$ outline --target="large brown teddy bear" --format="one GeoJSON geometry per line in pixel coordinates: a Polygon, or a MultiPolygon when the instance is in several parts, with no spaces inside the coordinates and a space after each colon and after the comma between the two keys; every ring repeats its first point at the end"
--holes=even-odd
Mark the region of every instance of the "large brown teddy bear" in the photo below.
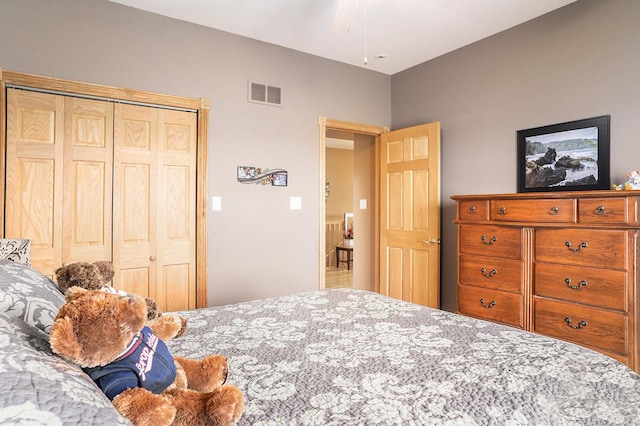
{"type": "Polygon", "coordinates": [[[198,361],[170,355],[167,346],[145,326],[146,316],[146,304],[140,296],[130,295],[124,296],[100,290],[87,290],[77,287],[73,287],[66,292],[66,302],[60,309],[50,331],[50,342],[52,350],[66,359],[82,367],[112,401],[115,408],[135,425],[178,425],[183,426],[212,425],[225,426],[235,424],[241,416],[244,402],[242,393],[237,387],[225,384],[227,373],[227,359],[221,355],[213,355],[198,361]]]}
{"type": "MultiPolygon", "coordinates": [[[[100,289],[111,281],[115,274],[115,270],[111,261],[98,261],[94,262],[77,262],[65,265],[55,270],[56,282],[60,290],[64,294],[70,287],[77,286],[89,290],[96,290],[100,289]]],[[[147,324],[161,340],[166,340],[183,335],[187,328],[187,321],[182,317],[172,314],[164,314],[159,310],[155,301],[149,298],[145,298],[147,306],[147,324]]]]}

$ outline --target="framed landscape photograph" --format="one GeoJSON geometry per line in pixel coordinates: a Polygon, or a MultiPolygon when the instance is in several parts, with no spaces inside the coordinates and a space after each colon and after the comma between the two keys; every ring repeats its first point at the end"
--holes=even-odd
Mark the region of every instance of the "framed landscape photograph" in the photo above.
{"type": "Polygon", "coordinates": [[[517,131],[517,148],[518,192],[550,191],[593,190],[610,188],[609,150],[610,136],[610,115],[603,116],[517,131]]]}

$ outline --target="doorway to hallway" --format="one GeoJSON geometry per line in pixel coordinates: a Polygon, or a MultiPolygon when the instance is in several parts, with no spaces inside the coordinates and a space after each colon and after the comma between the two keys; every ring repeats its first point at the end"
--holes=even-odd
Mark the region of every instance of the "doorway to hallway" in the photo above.
{"type": "Polygon", "coordinates": [[[325,154],[325,245],[326,249],[325,256],[325,282],[327,288],[351,288],[353,284],[353,270],[350,266],[354,256],[353,239],[354,177],[354,144],[355,134],[348,132],[340,132],[328,129],[326,133],[325,154]],[[350,223],[346,223],[349,216],[350,223]]]}
{"type": "MultiPolygon", "coordinates": [[[[327,288],[337,286],[348,286],[348,280],[351,280],[351,287],[375,291],[377,278],[376,253],[376,217],[377,213],[376,184],[376,144],[380,134],[385,128],[324,119],[320,117],[320,176],[323,190],[320,217],[322,221],[320,225],[321,242],[319,288],[327,288]],[[336,175],[331,172],[331,149],[334,155],[339,149],[334,147],[336,140],[340,141],[349,140],[354,145],[347,156],[349,165],[342,164],[342,169],[351,169],[352,178],[336,178],[345,170],[339,170],[336,175]],[[352,230],[352,261],[348,269],[346,262],[340,262],[336,269],[335,246],[345,243],[344,213],[353,213],[352,230]],[[337,206],[330,204],[338,199],[340,193],[347,199],[337,206]],[[351,185],[346,187],[340,181],[351,180],[351,185]],[[329,183],[329,193],[328,198],[324,190],[329,183]],[[331,199],[335,194],[335,200],[331,199]]],[[[340,256],[346,261],[346,252],[341,250],[340,256]]]]}

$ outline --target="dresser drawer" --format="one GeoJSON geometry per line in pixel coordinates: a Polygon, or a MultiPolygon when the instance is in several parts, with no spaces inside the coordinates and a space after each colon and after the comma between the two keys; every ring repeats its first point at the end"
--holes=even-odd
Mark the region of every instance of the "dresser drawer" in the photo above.
{"type": "Polygon", "coordinates": [[[621,313],[586,307],[570,303],[534,298],[534,332],[574,342],[586,346],[620,354],[627,354],[627,348],[626,338],[628,325],[626,315],[621,313]]]}
{"type": "Polygon", "coordinates": [[[462,285],[458,287],[459,312],[466,315],[498,322],[522,328],[524,327],[523,314],[523,300],[522,295],[518,294],[495,290],[462,285]]]}
{"type": "Polygon", "coordinates": [[[574,199],[546,199],[524,200],[498,200],[490,200],[490,219],[497,221],[529,222],[576,223],[576,203],[574,199]]]}
{"type": "Polygon", "coordinates": [[[536,263],[534,267],[534,294],[540,296],[607,308],[626,312],[628,308],[627,291],[628,274],[622,271],[542,263],[536,263]]]}
{"type": "Polygon", "coordinates": [[[515,259],[521,259],[522,247],[522,228],[485,225],[476,226],[474,225],[460,225],[459,246],[459,252],[466,254],[472,254],[515,259]]]}
{"type": "Polygon", "coordinates": [[[633,223],[635,220],[635,199],[621,197],[619,198],[594,198],[580,199],[578,202],[578,219],[579,223],[596,224],[622,224],[633,223]]]}
{"type": "Polygon", "coordinates": [[[553,263],[562,263],[622,270],[626,270],[627,260],[626,256],[628,239],[626,231],[582,229],[537,229],[535,235],[535,260],[553,263]]]}
{"type": "Polygon", "coordinates": [[[461,284],[481,286],[482,287],[520,293],[522,292],[523,271],[524,267],[523,262],[519,260],[505,259],[476,256],[461,256],[459,262],[459,279],[461,284]]]}
{"type": "Polygon", "coordinates": [[[458,216],[460,220],[465,220],[486,221],[488,218],[488,200],[475,200],[473,201],[460,201],[458,204],[458,216]]]}

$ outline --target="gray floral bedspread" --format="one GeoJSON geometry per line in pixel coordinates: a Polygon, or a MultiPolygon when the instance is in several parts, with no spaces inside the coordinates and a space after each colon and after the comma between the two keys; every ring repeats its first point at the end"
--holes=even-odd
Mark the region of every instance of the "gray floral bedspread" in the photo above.
{"type": "Polygon", "coordinates": [[[64,298],[53,281],[27,265],[0,259],[0,381],[0,425],[45,425],[49,426],[70,425],[125,425],[130,423],[119,415],[105,396],[81,369],[65,361],[50,350],[48,333],[59,308],[64,302],[64,298]]]}
{"type": "MultiPolygon", "coordinates": [[[[364,291],[350,290],[329,290],[184,312],[190,326],[186,334],[167,343],[175,354],[197,358],[220,352],[230,358],[229,382],[238,386],[245,392],[246,408],[239,424],[256,426],[357,425],[526,425],[640,424],[640,376],[615,360],[571,344],[442,311],[421,307],[364,291]]],[[[109,425],[128,424],[86,374],[51,352],[47,334],[63,299],[54,282],[28,266],[0,259],[0,425],[109,425]]]]}
{"type": "Polygon", "coordinates": [[[229,381],[245,391],[246,409],[239,424],[248,425],[534,425],[640,424],[640,376],[613,359],[572,344],[446,312],[418,306],[368,292],[353,290],[328,290],[180,313],[189,319],[189,331],[183,336],[168,343],[175,354],[200,358],[213,353],[223,353],[231,359],[229,381]]]}

